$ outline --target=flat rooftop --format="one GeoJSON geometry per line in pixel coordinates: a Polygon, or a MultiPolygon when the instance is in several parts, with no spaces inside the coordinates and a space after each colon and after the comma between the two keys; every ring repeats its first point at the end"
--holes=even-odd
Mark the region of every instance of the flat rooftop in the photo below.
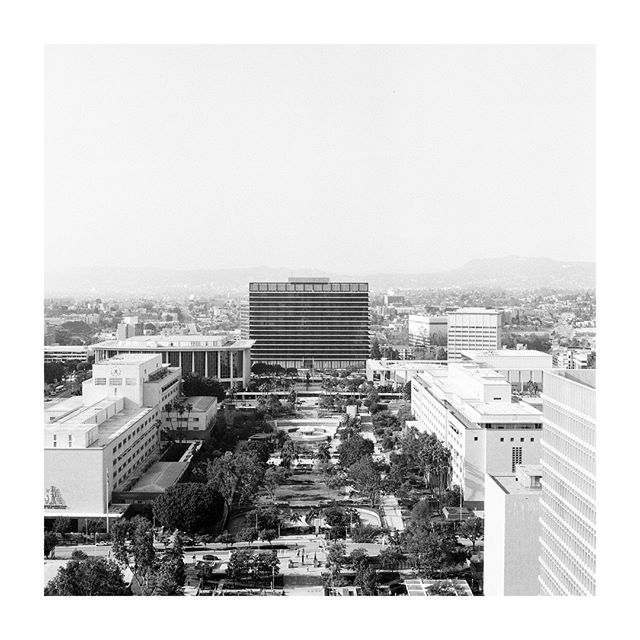
{"type": "Polygon", "coordinates": [[[95,415],[114,403],[114,398],[106,398],[87,406],[76,406],[76,408],[69,406],[67,411],[57,416],[45,410],[45,419],[51,416],[54,420],[45,422],[45,427],[59,427],[75,429],[82,431],[97,428],[98,432],[97,438],[86,448],[100,448],[107,445],[124,431],[132,424],[138,421],[151,412],[152,408],[132,406],[124,408],[114,415],[97,425],[92,420],[95,415]]]}
{"type": "MultiPolygon", "coordinates": [[[[539,495],[541,492],[541,487],[535,487],[527,486],[522,482],[518,480],[516,475],[510,475],[508,476],[491,476],[498,485],[505,493],[515,495],[539,495]]],[[[526,465],[532,473],[532,475],[542,476],[542,465],[526,465]]]]}
{"type": "Polygon", "coordinates": [[[593,389],[596,388],[596,369],[558,369],[551,372],[553,374],[571,381],[593,389]]]}
{"type": "Polygon", "coordinates": [[[494,309],[478,307],[464,307],[466,308],[461,308],[449,313],[454,314],[490,314],[494,315],[502,313],[500,310],[494,309]]]}
{"type": "Polygon", "coordinates": [[[155,336],[136,336],[121,340],[113,339],[94,344],[92,348],[113,349],[140,349],[152,351],[156,349],[170,350],[199,349],[240,350],[251,348],[255,344],[255,340],[240,340],[222,336],[193,335],[189,335],[155,336]]]}
{"type": "Polygon", "coordinates": [[[151,493],[160,493],[172,486],[179,480],[189,465],[190,461],[180,462],[170,462],[158,461],[153,463],[128,492],[151,493]]]}
{"type": "Polygon", "coordinates": [[[157,354],[131,353],[124,353],[122,354],[117,354],[107,359],[100,362],[101,365],[113,363],[134,364],[142,364],[153,360],[157,354]]]}
{"type": "Polygon", "coordinates": [[[530,356],[535,357],[544,357],[548,358],[552,357],[551,354],[536,350],[522,349],[496,349],[492,350],[465,350],[460,353],[464,356],[476,358],[479,357],[500,357],[511,358],[526,357],[530,356]]]}
{"type": "Polygon", "coordinates": [[[213,404],[217,402],[217,400],[215,397],[207,396],[195,396],[186,398],[185,403],[192,405],[194,411],[198,411],[205,412],[209,410],[213,404]]]}

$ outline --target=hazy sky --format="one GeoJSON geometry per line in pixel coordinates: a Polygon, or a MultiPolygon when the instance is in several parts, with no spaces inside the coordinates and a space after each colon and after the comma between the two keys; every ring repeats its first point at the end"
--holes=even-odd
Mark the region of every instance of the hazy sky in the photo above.
{"type": "Polygon", "coordinates": [[[45,121],[46,125],[45,257],[47,270],[92,266],[206,268],[257,266],[312,268],[351,273],[389,271],[426,272],[458,267],[469,259],[515,255],[574,260],[595,260],[595,53],[590,46],[57,46],[46,49],[45,121]]]}

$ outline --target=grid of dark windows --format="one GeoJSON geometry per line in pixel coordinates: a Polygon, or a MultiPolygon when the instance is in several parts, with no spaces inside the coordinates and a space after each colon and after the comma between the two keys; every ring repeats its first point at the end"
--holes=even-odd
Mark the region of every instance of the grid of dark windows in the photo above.
{"type": "Polygon", "coordinates": [[[517,465],[522,464],[522,447],[512,447],[512,473],[515,473],[516,467],[517,465]]]}
{"type": "Polygon", "coordinates": [[[311,282],[271,283],[251,283],[249,298],[249,337],[257,341],[252,350],[252,361],[278,361],[306,363],[335,362],[364,361],[369,355],[369,330],[370,326],[368,288],[367,283],[332,283],[311,282]]]}
{"type": "Polygon", "coordinates": [[[205,357],[206,355],[204,351],[195,351],[193,355],[194,361],[193,366],[193,370],[198,374],[205,377],[205,357]]]}
{"type": "Polygon", "coordinates": [[[220,354],[220,378],[230,378],[230,351],[221,351],[220,354]]]}

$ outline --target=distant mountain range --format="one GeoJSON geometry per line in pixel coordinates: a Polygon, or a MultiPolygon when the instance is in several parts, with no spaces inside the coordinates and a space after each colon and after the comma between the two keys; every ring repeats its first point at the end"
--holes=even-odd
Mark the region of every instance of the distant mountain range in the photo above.
{"type": "Polygon", "coordinates": [[[433,273],[404,274],[400,273],[350,274],[330,273],[312,269],[302,270],[262,267],[223,269],[176,270],[163,268],[144,268],[140,269],[111,267],[80,268],[47,273],[45,277],[45,296],[82,295],[98,296],[121,295],[142,295],[211,294],[227,292],[246,292],[250,281],[282,281],[291,276],[324,276],[336,280],[356,280],[369,282],[372,290],[403,289],[425,289],[450,287],[473,288],[533,289],[540,288],[569,289],[595,289],[595,262],[566,262],[543,258],[530,258],[512,256],[503,258],[475,259],[456,269],[433,273]]]}

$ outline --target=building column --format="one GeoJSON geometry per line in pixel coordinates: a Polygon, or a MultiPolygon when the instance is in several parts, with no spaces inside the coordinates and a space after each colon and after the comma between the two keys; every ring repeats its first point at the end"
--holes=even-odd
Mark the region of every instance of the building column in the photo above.
{"type": "Polygon", "coordinates": [[[229,367],[230,387],[232,386],[234,377],[233,375],[234,353],[233,351],[229,351],[229,367]]]}

